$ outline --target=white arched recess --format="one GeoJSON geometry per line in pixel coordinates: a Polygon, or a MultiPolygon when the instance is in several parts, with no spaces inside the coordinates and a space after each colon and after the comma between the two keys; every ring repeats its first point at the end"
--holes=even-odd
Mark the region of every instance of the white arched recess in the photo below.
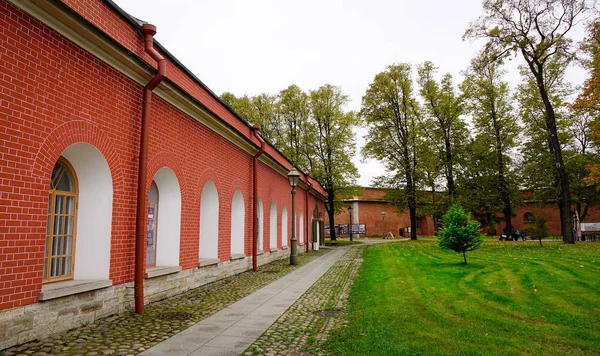
{"type": "Polygon", "coordinates": [[[67,148],[61,155],[72,165],[78,181],[79,191],[77,214],[77,225],[75,250],[74,279],[109,279],[112,218],[113,192],[112,176],[107,162],[98,149],[86,143],[76,143],[67,148]]]}
{"type": "Polygon", "coordinates": [[[233,196],[232,202],[231,219],[231,256],[235,255],[244,254],[244,233],[245,211],[243,194],[240,190],[236,190],[233,196]]]}
{"type": "Polygon", "coordinates": [[[264,241],[264,210],[262,201],[259,197],[258,199],[257,208],[257,225],[258,223],[257,229],[258,233],[257,234],[257,250],[259,251],[263,251],[264,241]]]}
{"type": "Polygon", "coordinates": [[[278,248],[277,243],[277,207],[275,202],[274,201],[271,205],[270,210],[270,249],[276,249],[278,248]]]}
{"type": "Polygon", "coordinates": [[[302,244],[305,242],[304,231],[304,219],[303,214],[301,211],[300,214],[298,227],[299,231],[298,238],[298,243],[302,244]]]}
{"type": "Polygon", "coordinates": [[[156,266],[179,266],[180,231],[181,213],[181,192],[179,182],[173,171],[166,167],[162,167],[155,175],[154,180],[159,192],[158,207],[157,209],[158,213],[156,247],[156,266]]]}
{"type": "Polygon", "coordinates": [[[284,247],[288,245],[288,218],[287,207],[284,206],[282,210],[282,222],[281,226],[282,232],[281,230],[282,242],[282,246],[285,246],[284,247]]]}
{"type": "Polygon", "coordinates": [[[218,193],[215,185],[212,181],[208,181],[204,186],[201,197],[200,216],[199,259],[213,259],[218,258],[218,234],[219,208],[218,193]]]}

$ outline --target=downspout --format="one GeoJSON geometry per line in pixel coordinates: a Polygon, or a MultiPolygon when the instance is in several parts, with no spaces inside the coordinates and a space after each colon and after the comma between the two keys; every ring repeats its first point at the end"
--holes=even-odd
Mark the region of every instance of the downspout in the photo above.
{"type": "Polygon", "coordinates": [[[252,247],[252,263],[253,271],[257,271],[257,241],[258,237],[257,226],[257,206],[258,202],[257,193],[257,161],[260,156],[264,153],[266,145],[265,141],[259,136],[260,125],[254,125],[252,129],[253,134],[259,141],[261,145],[259,150],[253,157],[253,196],[254,200],[252,212],[253,212],[252,217],[252,247]]]}
{"type": "Polygon", "coordinates": [[[308,186],[308,187],[306,191],[305,206],[305,215],[306,213],[305,221],[306,241],[305,247],[306,251],[306,253],[309,253],[309,243],[308,222],[309,218],[308,205],[308,201],[309,191],[312,187],[312,185],[310,181],[310,174],[306,172],[306,178],[308,186]]]}
{"type": "Polygon", "coordinates": [[[138,315],[144,313],[144,287],[145,247],[147,228],[144,223],[147,214],[146,197],[148,149],[149,127],[148,123],[150,115],[152,91],[163,79],[166,73],[166,61],[153,46],[153,37],[156,33],[156,26],[149,24],[142,25],[142,32],[144,36],[144,46],[145,50],[152,58],[158,62],[158,73],[144,86],[143,99],[141,130],[138,174],[137,197],[136,233],[135,248],[135,266],[134,289],[135,311],[138,315]]]}

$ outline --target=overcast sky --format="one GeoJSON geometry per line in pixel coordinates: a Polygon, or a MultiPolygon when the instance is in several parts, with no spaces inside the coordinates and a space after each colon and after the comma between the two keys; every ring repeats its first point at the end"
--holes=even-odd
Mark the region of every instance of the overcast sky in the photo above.
{"type": "MultiPolygon", "coordinates": [[[[410,63],[416,65],[429,60],[439,66],[439,74],[451,73],[458,85],[461,72],[480,48],[481,42],[463,42],[461,38],[468,25],[481,14],[481,0],[306,0],[298,1],[276,0],[113,0],[131,15],[157,26],[157,40],[219,96],[226,91],[237,95],[256,95],[263,92],[274,94],[294,83],[307,91],[328,83],[339,87],[351,100],[347,110],[360,110],[361,99],[375,75],[393,63],[410,63]]],[[[383,166],[374,161],[362,162],[358,154],[354,161],[361,175],[359,185],[369,186],[373,177],[384,173],[383,166]]],[[[515,86],[519,80],[516,71],[512,70],[506,78],[515,86]]],[[[359,130],[357,135],[358,151],[362,148],[365,130],[359,130]]],[[[573,74],[573,81],[577,84],[584,78],[584,74],[573,74]]],[[[509,65],[514,68],[518,60],[509,65]]]]}

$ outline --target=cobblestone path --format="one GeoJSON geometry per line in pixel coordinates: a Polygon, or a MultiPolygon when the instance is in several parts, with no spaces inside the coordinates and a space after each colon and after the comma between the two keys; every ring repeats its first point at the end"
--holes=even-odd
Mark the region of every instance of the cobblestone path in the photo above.
{"type": "Polygon", "coordinates": [[[362,263],[362,257],[364,246],[351,248],[303,295],[241,355],[266,355],[270,356],[281,355],[321,355],[321,345],[334,330],[343,326],[347,323],[342,314],[347,307],[347,301],[350,289],[362,263]]]}
{"type": "Polygon", "coordinates": [[[135,355],[167,339],[237,301],[324,254],[328,251],[322,250],[299,255],[297,266],[290,266],[287,258],[260,267],[257,273],[247,272],[221,280],[147,306],[144,315],[129,313],[108,317],[86,326],[54,335],[45,339],[10,348],[0,352],[0,356],[61,355],[113,355],[118,356],[135,355]]]}

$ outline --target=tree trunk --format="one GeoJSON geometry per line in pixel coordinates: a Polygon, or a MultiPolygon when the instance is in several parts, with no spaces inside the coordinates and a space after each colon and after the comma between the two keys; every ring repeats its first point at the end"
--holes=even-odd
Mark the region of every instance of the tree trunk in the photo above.
{"type": "Polygon", "coordinates": [[[464,263],[467,264],[466,254],[464,250],[462,253],[463,253],[464,263]]]}
{"type": "Polygon", "coordinates": [[[448,192],[452,202],[454,202],[456,195],[454,180],[453,173],[453,155],[452,155],[450,138],[449,136],[445,138],[446,158],[447,180],[448,188],[448,192]]]}
{"type": "Polygon", "coordinates": [[[533,64],[529,63],[530,67],[535,76],[540,94],[545,107],[546,115],[546,124],[549,134],[549,142],[553,150],[553,160],[555,164],[554,168],[560,185],[559,198],[559,204],[561,227],[561,231],[564,243],[574,244],[574,238],[571,223],[571,205],[569,179],[564,165],[560,143],[557,135],[556,116],[548,95],[543,79],[543,69],[542,65],[537,65],[537,74],[533,69],[533,64]]]}
{"type": "Polygon", "coordinates": [[[331,241],[336,241],[337,239],[334,227],[335,222],[334,221],[335,212],[334,201],[334,196],[333,191],[328,191],[328,196],[326,206],[326,211],[328,215],[330,228],[330,237],[331,241]]]}

